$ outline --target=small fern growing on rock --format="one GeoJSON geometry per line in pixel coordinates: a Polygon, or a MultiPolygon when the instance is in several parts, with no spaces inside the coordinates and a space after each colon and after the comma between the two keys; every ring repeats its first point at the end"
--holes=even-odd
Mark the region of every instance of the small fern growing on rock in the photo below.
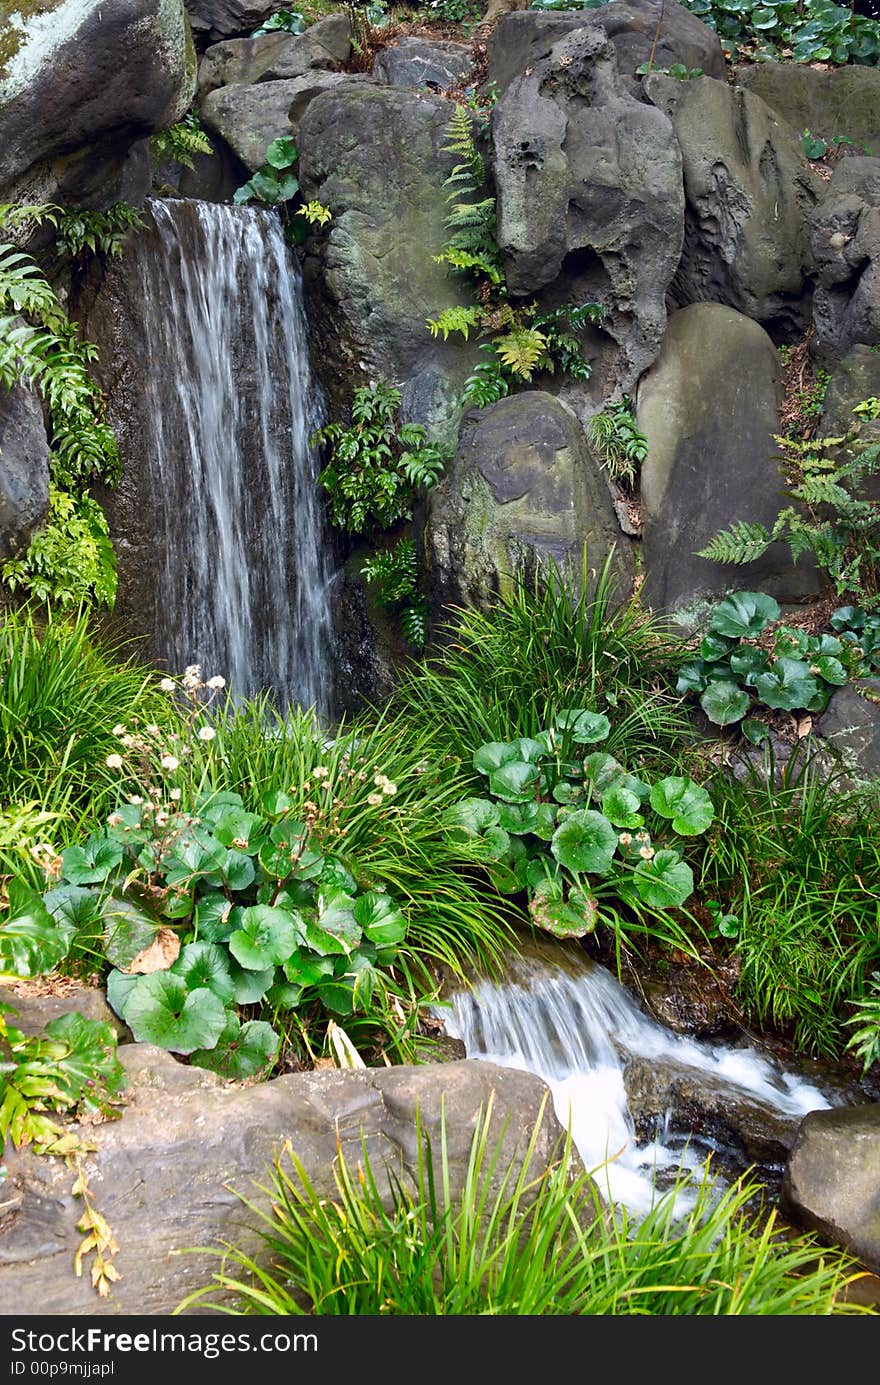
{"type": "Polygon", "coordinates": [[[403,539],[392,548],[377,553],[362,566],[361,573],[374,588],[376,599],[381,606],[399,617],[402,630],[408,641],[420,650],[424,647],[426,635],[427,601],[418,588],[418,565],[415,544],[411,539],[403,539]]]}

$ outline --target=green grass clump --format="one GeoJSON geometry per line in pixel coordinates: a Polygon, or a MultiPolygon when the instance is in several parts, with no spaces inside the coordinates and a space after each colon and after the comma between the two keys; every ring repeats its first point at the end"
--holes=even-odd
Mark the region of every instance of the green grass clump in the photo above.
{"type": "Polygon", "coordinates": [[[863,792],[847,790],[816,758],[800,752],[775,777],[771,759],[740,782],[727,775],[719,775],[711,787],[717,816],[707,835],[699,891],[714,896],[741,919],[737,947],[742,963],[736,991],[750,1018],[789,1037],[798,1049],[838,1058],[849,1040],[848,1021],[870,987],[870,975],[880,962],[880,899],[876,887],[880,857],[877,804],[863,792]]]}
{"type": "Polygon", "coordinates": [[[573,597],[561,571],[551,563],[543,580],[532,583],[520,578],[486,610],[457,609],[440,652],[414,666],[402,682],[396,703],[411,724],[430,729],[437,751],[469,758],[482,743],[534,735],[564,708],[577,707],[604,712],[612,722],[613,734],[603,748],[634,768],[634,761],[668,761],[690,734],[690,723],[671,687],[670,672],[683,657],[680,647],[660,620],[646,614],[636,599],[616,604],[611,558],[591,582],[585,554],[578,595],[573,597]]]}
{"type": "Polygon", "coordinates": [[[275,1163],[269,1188],[270,1211],[243,1200],[257,1218],[264,1254],[251,1255],[227,1244],[211,1284],[191,1295],[176,1312],[196,1306],[234,1315],[415,1315],[828,1315],[866,1312],[841,1297],[856,1267],[842,1252],[820,1251],[809,1235],[780,1242],[773,1215],[758,1220],[746,1210],[758,1187],[742,1181],[718,1196],[705,1176],[691,1211],[677,1221],[675,1188],[639,1223],[620,1209],[612,1217],[568,1140],[546,1165],[536,1157],[540,1117],[518,1164],[501,1164],[501,1144],[490,1143],[491,1104],[475,1127],[461,1193],[451,1194],[452,1169],[444,1120],[437,1154],[420,1128],[416,1178],[374,1168],[366,1151],[356,1169],[340,1154],[334,1168],[335,1190],[330,1197],[313,1183],[290,1147],[275,1163]]]}
{"type": "Polygon", "coordinates": [[[126,654],[125,646],[96,635],[84,613],[74,616],[50,615],[44,622],[28,609],[5,612],[0,623],[0,805],[37,803],[44,811],[57,814],[60,831],[73,830],[80,817],[99,814],[116,803],[120,777],[106,765],[106,757],[120,749],[114,727],[135,717],[167,727],[177,718],[171,701],[158,690],[156,676],[126,654]]]}

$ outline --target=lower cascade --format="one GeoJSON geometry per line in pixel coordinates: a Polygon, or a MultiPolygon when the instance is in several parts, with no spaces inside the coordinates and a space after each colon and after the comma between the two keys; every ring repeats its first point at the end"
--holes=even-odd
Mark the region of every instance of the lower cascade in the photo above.
{"type": "Polygon", "coordinates": [[[698,1139],[688,1143],[667,1128],[647,1143],[639,1142],[625,1089],[625,1064],[634,1057],[686,1067],[730,1088],[731,1098],[747,1096],[772,1111],[795,1118],[832,1104],[818,1088],[785,1070],[753,1048],[727,1046],[677,1035],[644,1013],[608,971],[578,951],[535,945],[509,963],[505,981],[480,980],[472,989],[453,992],[444,1015],[446,1033],[465,1042],[466,1056],[532,1072],[547,1081],[560,1122],[569,1129],[586,1167],[595,1170],[599,1188],[635,1214],[646,1213],[669,1178],[675,1179],[682,1213],[692,1201],[687,1174],[701,1171],[712,1144],[698,1139]]]}
{"type": "Polygon", "coordinates": [[[322,418],[320,397],[311,375],[299,269],[285,242],[277,212],[182,199],[156,200],[149,204],[155,228],[155,253],[140,258],[144,312],[146,388],[152,428],[143,439],[142,465],[155,496],[164,496],[156,545],[164,620],[153,636],[156,652],[174,672],[198,662],[207,675],[221,672],[239,697],[269,687],[282,699],[325,711],[330,704],[328,579],[317,490],[317,458],[309,440],[322,418]],[[168,361],[176,362],[177,387],[168,389],[168,361]]]}

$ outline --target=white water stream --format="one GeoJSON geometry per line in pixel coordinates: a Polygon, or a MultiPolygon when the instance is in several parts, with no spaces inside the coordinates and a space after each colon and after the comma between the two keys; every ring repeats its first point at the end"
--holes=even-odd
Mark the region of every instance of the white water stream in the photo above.
{"type": "MultiPolygon", "coordinates": [[[[535,1073],[548,1082],[560,1122],[568,1127],[587,1168],[597,1170],[597,1183],[613,1202],[623,1204],[636,1214],[648,1212],[657,1195],[657,1176],[664,1170],[700,1171],[707,1152],[662,1135],[646,1146],[638,1144],[624,1084],[626,1055],[686,1065],[730,1086],[732,1095],[747,1093],[776,1111],[797,1117],[831,1104],[819,1089],[778,1067],[771,1059],[753,1049],[727,1046],[677,1035],[643,1013],[610,973],[576,949],[539,945],[511,962],[504,983],[482,981],[449,997],[451,1009],[442,1011],[447,1033],[464,1041],[468,1056],[535,1073]]],[[[684,1189],[679,1193],[682,1212],[693,1196],[684,1189]]]]}
{"type": "Polygon", "coordinates": [[[317,491],[317,457],[308,440],[321,421],[321,403],[310,370],[299,270],[274,211],[177,199],[150,202],[157,237],[156,252],[140,259],[144,313],[146,391],[151,417],[140,460],[156,498],[163,498],[157,538],[157,573],[165,622],[156,633],[157,651],[174,673],[195,662],[206,676],[222,673],[237,696],[272,688],[285,699],[326,712],[330,704],[328,576],[317,491]]]}

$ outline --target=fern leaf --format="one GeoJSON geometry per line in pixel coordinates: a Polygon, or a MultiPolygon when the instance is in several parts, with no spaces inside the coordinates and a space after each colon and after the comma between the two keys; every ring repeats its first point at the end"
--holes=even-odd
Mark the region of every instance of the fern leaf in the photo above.
{"type": "Polygon", "coordinates": [[[547,347],[547,339],[541,332],[530,328],[519,328],[495,339],[494,348],[504,365],[516,375],[525,380],[530,380],[538,363],[547,347]]]}
{"type": "Polygon", "coordinates": [[[747,564],[761,557],[770,545],[771,536],[762,524],[735,521],[728,529],[717,533],[706,547],[698,551],[697,555],[712,561],[740,565],[747,564]]]}

